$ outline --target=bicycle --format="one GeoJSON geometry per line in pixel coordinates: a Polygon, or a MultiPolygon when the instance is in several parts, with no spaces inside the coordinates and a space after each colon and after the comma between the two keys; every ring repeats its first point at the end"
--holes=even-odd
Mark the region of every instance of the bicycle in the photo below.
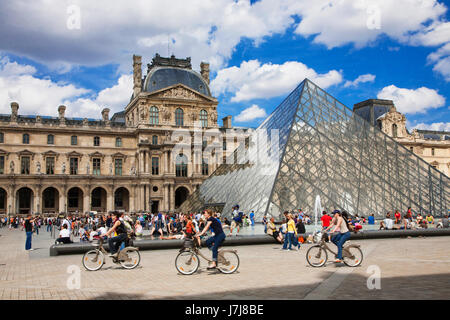
{"type": "MultiPolygon", "coordinates": [[[[184,275],[190,275],[196,272],[200,265],[200,261],[199,256],[206,260],[208,262],[213,262],[203,255],[197,243],[196,239],[184,239],[183,247],[180,251],[175,260],[175,264],[177,271],[184,275]]],[[[231,274],[235,272],[239,267],[240,262],[239,257],[236,250],[229,249],[225,250],[219,249],[218,254],[217,269],[221,272],[225,274],[231,274]]]]}
{"type": "MultiPolygon", "coordinates": [[[[314,233],[313,238],[313,242],[317,244],[309,248],[306,254],[307,262],[313,267],[320,267],[326,264],[328,257],[327,250],[336,256],[337,256],[337,253],[330,249],[326,242],[328,236],[326,233],[322,235],[321,233],[314,233]]],[[[363,258],[363,254],[358,244],[351,244],[343,247],[342,252],[343,261],[347,266],[351,267],[355,267],[359,266],[362,262],[363,258]]]]}
{"type": "MultiPolygon", "coordinates": [[[[136,247],[128,246],[129,241],[131,237],[128,234],[125,243],[126,247],[118,252],[117,258],[111,256],[113,263],[120,264],[123,268],[128,269],[134,269],[139,265],[141,257],[140,256],[139,249],[136,247]]],[[[97,248],[89,251],[84,254],[82,260],[83,265],[87,270],[92,271],[96,271],[100,269],[105,263],[105,255],[107,255],[107,251],[103,247],[103,237],[100,237],[97,244],[94,244],[97,248]]]]}

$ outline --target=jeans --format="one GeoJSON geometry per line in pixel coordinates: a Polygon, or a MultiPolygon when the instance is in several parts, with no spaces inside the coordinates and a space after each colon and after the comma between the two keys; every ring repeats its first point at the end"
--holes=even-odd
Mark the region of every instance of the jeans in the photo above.
{"type": "Polygon", "coordinates": [[[32,231],[30,232],[26,232],[26,240],[25,249],[27,250],[31,249],[32,243],[32,236],[33,232],[32,231]]]}
{"type": "Polygon", "coordinates": [[[51,233],[52,229],[52,225],[48,224],[47,227],[47,232],[49,232],[50,231],[51,233]]]}
{"type": "Polygon", "coordinates": [[[109,248],[109,250],[111,254],[115,254],[119,249],[120,246],[122,242],[126,240],[127,236],[127,234],[123,233],[117,236],[113,237],[108,240],[109,248]]]}
{"type": "Polygon", "coordinates": [[[211,249],[212,246],[212,253],[213,251],[212,259],[217,262],[218,253],[218,249],[221,244],[225,239],[225,235],[223,232],[219,234],[209,238],[206,240],[206,244],[209,249],[211,249]]]}
{"type": "Polygon", "coordinates": [[[287,249],[287,246],[289,243],[289,247],[288,249],[291,249],[293,244],[294,244],[295,233],[287,232],[289,233],[286,233],[283,246],[283,249],[287,249]]]}
{"type": "Polygon", "coordinates": [[[350,237],[350,232],[345,232],[347,233],[340,233],[332,237],[331,240],[338,248],[337,259],[342,259],[342,249],[343,245],[350,237]]]}
{"type": "Polygon", "coordinates": [[[35,228],[36,234],[39,234],[39,228],[37,225],[35,228]]]}

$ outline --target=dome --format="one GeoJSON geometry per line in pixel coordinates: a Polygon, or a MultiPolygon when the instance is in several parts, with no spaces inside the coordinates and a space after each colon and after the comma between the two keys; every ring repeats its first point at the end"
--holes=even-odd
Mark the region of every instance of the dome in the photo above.
{"type": "Polygon", "coordinates": [[[203,78],[200,74],[190,69],[181,68],[173,67],[162,67],[158,66],[151,69],[146,78],[143,89],[146,92],[152,92],[168,87],[178,84],[182,84],[204,95],[211,97],[209,87],[203,78]]]}

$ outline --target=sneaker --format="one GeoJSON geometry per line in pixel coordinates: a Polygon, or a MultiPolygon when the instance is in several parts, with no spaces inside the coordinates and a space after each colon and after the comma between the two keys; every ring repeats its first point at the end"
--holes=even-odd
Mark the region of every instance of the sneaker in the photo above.
{"type": "Polygon", "coordinates": [[[217,268],[216,267],[216,265],[213,266],[212,263],[210,263],[207,268],[209,270],[217,268]]]}
{"type": "Polygon", "coordinates": [[[343,261],[339,259],[337,259],[333,262],[338,263],[342,263],[343,261]]]}

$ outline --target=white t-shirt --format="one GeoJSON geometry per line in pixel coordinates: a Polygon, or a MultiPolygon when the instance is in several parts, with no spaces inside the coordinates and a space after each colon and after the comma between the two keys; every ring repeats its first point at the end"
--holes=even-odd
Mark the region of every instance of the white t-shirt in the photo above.
{"type": "Polygon", "coordinates": [[[100,227],[98,230],[98,234],[101,235],[103,235],[107,233],[107,229],[104,227],[100,227]]]}
{"type": "Polygon", "coordinates": [[[67,229],[62,229],[59,234],[61,236],[59,237],[65,238],[69,238],[70,236],[70,231],[67,229]]]}
{"type": "Polygon", "coordinates": [[[96,231],[92,231],[89,236],[89,240],[92,241],[93,241],[93,237],[98,235],[98,232],[96,231]]]}
{"type": "Polygon", "coordinates": [[[394,221],[392,219],[388,218],[386,218],[385,220],[384,218],[384,223],[386,227],[386,229],[392,229],[393,227],[394,221]]]}

